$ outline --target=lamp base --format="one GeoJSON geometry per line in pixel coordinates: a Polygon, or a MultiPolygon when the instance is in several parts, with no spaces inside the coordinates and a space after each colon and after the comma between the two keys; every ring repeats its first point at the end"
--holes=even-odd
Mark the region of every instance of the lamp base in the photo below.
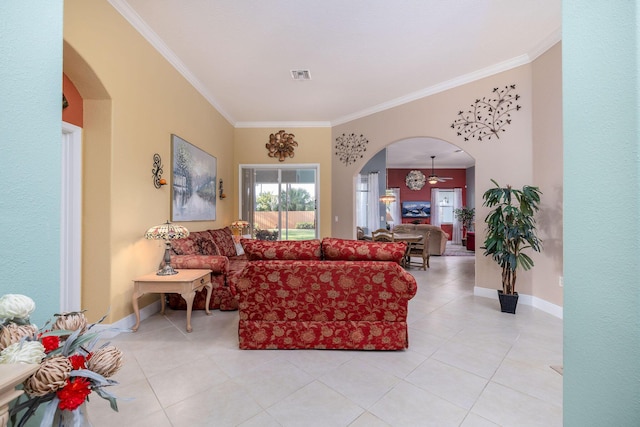
{"type": "Polygon", "coordinates": [[[162,269],[158,270],[156,274],[161,276],[170,275],[174,275],[179,273],[169,265],[167,263],[162,269]]]}
{"type": "Polygon", "coordinates": [[[158,270],[156,274],[161,276],[178,274],[178,271],[172,268],[170,264],[171,258],[170,254],[171,248],[170,241],[166,239],[166,243],[164,257],[164,266],[159,270],[158,270]]]}

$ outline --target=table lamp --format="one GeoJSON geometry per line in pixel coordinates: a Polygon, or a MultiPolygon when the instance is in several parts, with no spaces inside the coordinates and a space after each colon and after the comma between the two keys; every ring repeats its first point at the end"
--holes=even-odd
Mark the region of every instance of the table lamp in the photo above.
{"type": "Polygon", "coordinates": [[[242,220],[236,220],[231,223],[231,228],[233,236],[235,243],[239,243],[241,234],[242,234],[242,230],[250,224],[246,221],[242,220]]]}
{"type": "Polygon", "coordinates": [[[170,264],[171,258],[170,253],[171,249],[171,245],[170,241],[174,239],[185,238],[189,236],[189,231],[184,226],[177,224],[173,224],[168,221],[166,223],[152,227],[146,231],[144,237],[147,239],[152,239],[156,240],[161,239],[165,240],[166,246],[164,256],[164,266],[155,274],[160,275],[174,275],[178,273],[175,269],[172,268],[170,264]]]}

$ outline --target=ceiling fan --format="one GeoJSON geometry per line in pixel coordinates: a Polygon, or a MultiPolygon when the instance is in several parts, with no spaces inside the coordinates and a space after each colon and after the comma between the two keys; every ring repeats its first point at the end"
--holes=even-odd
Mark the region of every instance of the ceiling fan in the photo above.
{"type": "Polygon", "coordinates": [[[434,167],[434,160],[436,156],[432,154],[431,158],[432,162],[432,169],[431,174],[427,179],[428,183],[432,185],[436,184],[439,182],[444,182],[448,180],[452,180],[454,178],[450,177],[439,177],[435,174],[434,167]]]}

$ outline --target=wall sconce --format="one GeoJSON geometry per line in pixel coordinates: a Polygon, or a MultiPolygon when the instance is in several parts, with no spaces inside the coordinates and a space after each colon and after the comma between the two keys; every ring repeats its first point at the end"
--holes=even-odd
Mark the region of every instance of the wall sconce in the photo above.
{"type": "Polygon", "coordinates": [[[162,186],[167,184],[166,180],[161,178],[163,171],[161,162],[161,158],[159,154],[155,153],[153,157],[153,166],[152,171],[154,186],[159,189],[162,186]]]}
{"type": "Polygon", "coordinates": [[[219,181],[219,197],[220,199],[224,199],[227,197],[225,193],[224,195],[223,185],[223,181],[221,178],[219,181]]]}

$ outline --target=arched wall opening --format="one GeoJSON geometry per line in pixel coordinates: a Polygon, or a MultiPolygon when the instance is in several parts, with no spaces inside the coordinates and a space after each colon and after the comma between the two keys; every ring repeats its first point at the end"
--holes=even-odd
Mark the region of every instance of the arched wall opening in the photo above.
{"type": "Polygon", "coordinates": [[[63,45],[63,71],[76,88],[83,100],[82,123],[83,133],[81,162],[82,190],[81,265],[81,307],[87,310],[87,315],[92,319],[97,319],[108,311],[111,297],[110,275],[111,267],[110,241],[111,235],[110,197],[111,169],[111,99],[108,92],[96,74],[90,66],[66,40],[63,45]]]}
{"type": "MultiPolygon", "coordinates": [[[[413,201],[431,203],[432,189],[452,190],[460,187],[462,196],[461,207],[475,208],[475,159],[458,146],[445,140],[423,136],[417,136],[393,141],[377,152],[371,155],[366,163],[354,176],[354,186],[362,185],[358,182],[364,174],[378,172],[378,194],[383,195],[388,188],[398,197],[397,205],[392,205],[395,212],[390,214],[388,205],[380,202],[378,208],[380,220],[379,227],[384,228],[391,220],[392,225],[413,222],[431,223],[430,216],[424,216],[426,211],[412,217],[410,213],[402,212],[402,202],[413,201]],[[433,174],[439,179],[432,185],[427,179],[433,174]],[[417,176],[421,179],[415,182],[411,180],[417,176]]],[[[453,236],[453,224],[447,223],[441,226],[449,235],[449,241],[453,236]]],[[[355,204],[356,220],[367,216],[362,214],[362,204],[355,204]]],[[[356,195],[358,190],[354,188],[356,195]]]]}

